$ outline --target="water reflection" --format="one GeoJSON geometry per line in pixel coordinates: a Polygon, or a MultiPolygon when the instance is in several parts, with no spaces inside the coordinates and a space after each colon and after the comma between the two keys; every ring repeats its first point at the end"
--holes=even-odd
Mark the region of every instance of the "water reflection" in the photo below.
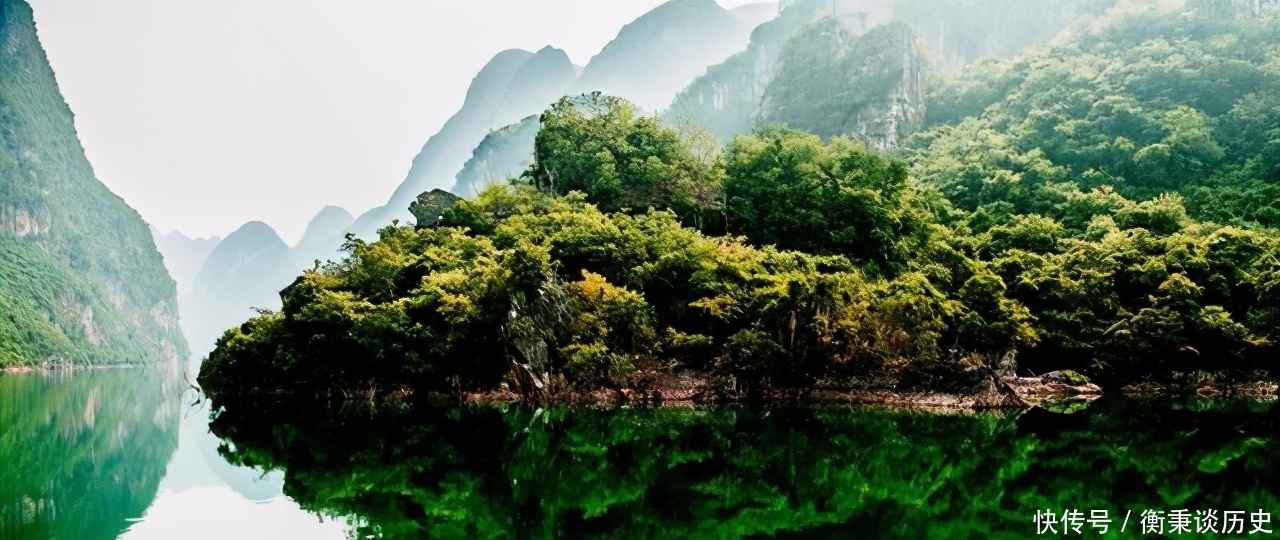
{"type": "Polygon", "coordinates": [[[299,508],[297,504],[282,495],[283,472],[230,464],[217,453],[222,442],[208,431],[208,403],[191,392],[184,395],[186,401],[178,434],[179,443],[155,499],[142,518],[120,536],[122,540],[165,540],[176,538],[191,540],[234,538],[238,540],[294,538],[319,539],[343,539],[348,528],[342,519],[323,520],[299,508]]]}
{"type": "MultiPolygon", "coordinates": [[[[940,414],[859,408],[660,410],[387,407],[371,408],[232,403],[210,425],[229,444],[224,453],[231,461],[285,470],[285,492],[307,510],[349,517],[360,526],[355,534],[394,538],[753,538],[1022,538],[1036,534],[1031,520],[1037,509],[1107,510],[1115,520],[1107,537],[1117,537],[1125,511],[1195,509],[1280,511],[1275,408],[1258,403],[1158,403],[1104,397],[1084,412],[1066,415],[1037,410],[1025,413],[940,414]]],[[[1136,517],[1125,534],[1135,535],[1136,517]]]]}
{"type": "Polygon", "coordinates": [[[197,401],[173,369],[128,369],[41,374],[0,375],[0,540],[185,539],[211,539],[346,538],[347,526],[343,520],[322,520],[282,495],[283,473],[230,464],[217,453],[222,441],[208,432],[208,404],[197,401]]]}
{"type": "Polygon", "coordinates": [[[0,376],[0,477],[0,539],[77,539],[114,538],[129,525],[129,519],[139,516],[151,502],[177,444],[179,413],[178,388],[170,374],[161,370],[102,370],[84,378],[78,374],[33,374],[0,376]]]}
{"type": "Polygon", "coordinates": [[[1119,537],[1118,524],[1125,511],[1201,509],[1280,512],[1276,456],[1280,407],[1252,402],[1147,402],[1105,397],[1079,413],[1064,415],[1044,411],[950,414],[858,408],[568,409],[534,410],[519,407],[333,406],[327,404],[227,403],[210,423],[209,405],[194,401],[172,374],[149,370],[115,370],[68,374],[0,376],[0,539],[339,538],[375,536],[386,538],[851,538],[1021,538],[1034,535],[1031,519],[1037,509],[1108,510],[1116,520],[1109,537],[1119,537]]]}

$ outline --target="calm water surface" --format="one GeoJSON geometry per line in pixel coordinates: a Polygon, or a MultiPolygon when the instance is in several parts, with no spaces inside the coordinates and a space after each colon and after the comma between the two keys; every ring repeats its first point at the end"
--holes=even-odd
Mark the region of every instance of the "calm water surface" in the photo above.
{"type": "Polygon", "coordinates": [[[184,539],[346,538],[348,527],[343,520],[321,520],[281,494],[284,474],[230,464],[218,454],[219,439],[209,433],[207,404],[192,405],[196,400],[174,374],[152,369],[132,369],[50,374],[0,375],[0,540],[184,539]]]}
{"type": "Polygon", "coordinates": [[[1033,411],[945,414],[863,408],[564,409],[329,406],[324,404],[232,403],[213,416],[168,375],[150,370],[118,370],[55,375],[0,375],[0,539],[191,538],[764,538],[1023,538],[1036,536],[1035,511],[1108,511],[1108,533],[1085,521],[1078,537],[1143,538],[1139,518],[1144,510],[1164,510],[1166,538],[1274,537],[1248,533],[1257,510],[1280,514],[1279,408],[1256,402],[1138,401],[1109,396],[1072,415],[1033,411]],[[1221,530],[1225,511],[1244,511],[1244,534],[1210,535],[1174,532],[1170,510],[1218,510],[1221,530]]]}

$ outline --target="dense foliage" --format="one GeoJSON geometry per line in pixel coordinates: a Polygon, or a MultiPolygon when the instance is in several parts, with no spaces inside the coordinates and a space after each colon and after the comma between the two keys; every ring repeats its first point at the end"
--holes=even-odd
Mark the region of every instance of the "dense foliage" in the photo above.
{"type": "Polygon", "coordinates": [[[670,127],[614,97],[595,95],[563,99],[541,116],[533,163],[514,186],[493,187],[416,229],[392,225],[375,243],[350,242],[348,259],[305,274],[285,292],[283,312],[265,314],[224,335],[202,381],[214,391],[293,384],[324,388],[391,382],[427,389],[494,388],[515,362],[586,388],[640,386],[653,374],[688,370],[738,389],[856,383],[909,388],[972,388],[1013,352],[1023,370],[1073,369],[1106,382],[1182,379],[1204,372],[1236,378],[1269,369],[1280,330],[1280,241],[1269,213],[1277,203],[1269,148],[1278,144],[1276,94],[1277,16],[1228,10],[1234,3],[1203,0],[1175,13],[1166,6],[1124,5],[1045,50],[1007,62],[984,63],[932,90],[931,127],[889,158],[843,136],[827,139],[782,127],[762,127],[720,149],[705,131],[670,127]]]}
{"type": "MultiPolygon", "coordinates": [[[[1106,397],[1082,414],[1054,414],[1038,409],[1017,415],[997,412],[963,415],[837,407],[815,409],[718,407],[705,410],[659,409],[397,408],[339,411],[318,406],[275,408],[268,420],[250,403],[229,405],[210,425],[227,443],[223,454],[233,463],[285,470],[284,492],[312,512],[349,517],[357,537],[395,538],[1027,538],[1035,535],[1035,511],[1106,510],[1111,520],[1108,537],[1118,535],[1127,510],[1132,512],[1125,534],[1134,534],[1143,510],[1229,510],[1268,511],[1280,503],[1280,473],[1272,456],[1278,427],[1275,406],[1246,402],[1142,403],[1106,397]]],[[[1098,534],[1085,522],[1084,535],[1098,534]]]]}

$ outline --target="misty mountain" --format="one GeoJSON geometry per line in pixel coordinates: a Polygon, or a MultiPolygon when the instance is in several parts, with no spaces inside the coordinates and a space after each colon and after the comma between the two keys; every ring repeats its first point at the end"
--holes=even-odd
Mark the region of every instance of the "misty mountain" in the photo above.
{"type": "Polygon", "coordinates": [[[953,73],[982,58],[1011,58],[1034,46],[1046,44],[1081,16],[1098,16],[1116,4],[1116,0],[1039,0],[1032,2],[1021,0],[897,0],[893,7],[893,19],[907,23],[928,45],[931,69],[937,73],[953,73]]]}
{"type": "Polygon", "coordinates": [[[765,88],[757,118],[763,123],[782,124],[808,131],[826,138],[848,134],[855,135],[881,151],[894,147],[922,125],[925,107],[923,83],[925,75],[925,53],[921,42],[907,25],[897,22],[876,27],[862,35],[856,35],[836,18],[825,17],[803,29],[787,41],[780,54],[777,74],[765,88]]]}
{"type": "Polygon", "coordinates": [[[325,206],[309,223],[301,239],[291,249],[291,256],[294,266],[299,269],[312,267],[316,260],[325,261],[337,258],[342,243],[343,233],[356,220],[349,212],[342,208],[334,206],[325,206]]]}
{"type": "MultiPolygon", "coordinates": [[[[747,45],[752,28],[777,15],[778,5],[774,3],[749,4],[727,11],[711,0],[674,0],[661,5],[624,27],[588,64],[569,88],[569,94],[599,92],[623,97],[650,111],[656,111],[667,105],[677,92],[712,65],[723,60],[747,45]]],[[[534,140],[538,127],[537,117],[550,102],[525,112],[530,116],[487,134],[455,177],[454,193],[469,195],[490,184],[518,175],[531,160],[534,140]]]]}
{"type": "Polygon", "coordinates": [[[756,27],[745,50],[710,68],[677,94],[663,116],[670,121],[689,120],[706,128],[724,142],[738,134],[749,132],[755,124],[758,111],[766,87],[777,73],[779,55],[786,40],[799,30],[822,15],[828,2],[810,0],[784,3],[777,17],[756,27]]]}
{"type": "Polygon", "coordinates": [[[677,93],[709,66],[720,62],[743,48],[748,42],[752,26],[743,22],[712,0],[672,0],[661,5],[623,27],[615,38],[587,63],[581,76],[570,88],[572,94],[599,92],[626,98],[647,111],[657,111],[665,107],[677,93]]]}
{"type": "Polygon", "coordinates": [[[252,308],[278,309],[280,305],[279,292],[302,270],[311,268],[317,261],[337,260],[343,240],[343,233],[355,220],[344,208],[326,205],[312,218],[298,243],[290,248],[269,225],[258,221],[247,223],[221,241],[207,256],[195,276],[191,293],[180,296],[183,327],[197,353],[204,353],[224,331],[252,313],[252,308]]]}
{"type": "Polygon", "coordinates": [[[564,93],[567,86],[577,75],[577,70],[562,50],[546,47],[536,53],[520,50],[503,50],[487,63],[472,81],[461,109],[448,120],[438,133],[430,137],[414,161],[406,178],[395,191],[387,204],[370,210],[359,217],[349,230],[364,238],[372,238],[378,229],[387,225],[394,219],[408,220],[407,206],[418,194],[433,188],[452,185],[458,172],[488,132],[540,111],[564,93]]]}
{"type": "Polygon", "coordinates": [[[538,115],[531,115],[516,123],[491,132],[482,140],[457,176],[455,184],[451,191],[462,196],[470,196],[495,183],[500,183],[510,178],[519,176],[531,163],[533,155],[534,141],[540,125],[538,115]]]}
{"type": "Polygon", "coordinates": [[[30,6],[24,0],[0,0],[0,315],[0,366],[135,364],[141,362],[176,362],[187,354],[187,346],[178,328],[176,285],[170,277],[146,223],[138,213],[97,179],[77,137],[72,113],[63,98],[37,34],[30,6]]]}
{"type": "Polygon", "coordinates": [[[405,181],[396,190],[388,204],[361,215],[349,230],[364,238],[370,238],[393,219],[408,220],[406,208],[416,194],[432,189],[450,186],[464,190],[479,178],[484,182],[505,178],[531,155],[532,139],[528,117],[539,114],[562,95],[596,91],[623,96],[654,112],[667,104],[675,94],[709,66],[721,61],[746,45],[755,20],[760,19],[762,8],[753,5],[735,15],[711,0],[672,0],[650,11],[624,27],[584,68],[575,67],[561,50],[547,47],[531,55],[524,51],[503,51],[486,65],[473,81],[463,106],[422,149],[405,181]]]}
{"type": "Polygon", "coordinates": [[[729,10],[729,13],[736,19],[747,27],[753,29],[757,26],[766,22],[772,19],[778,14],[780,7],[777,2],[763,2],[761,3],[745,4],[729,10]]]}
{"type": "Polygon", "coordinates": [[[219,237],[195,238],[188,237],[180,231],[175,230],[163,235],[158,229],[151,227],[150,229],[157,248],[163,257],[165,266],[171,277],[175,280],[179,297],[190,294],[197,273],[208,256],[221,240],[219,237]]]}
{"type": "Polygon", "coordinates": [[[919,125],[924,113],[920,91],[930,73],[947,73],[985,56],[1011,57],[1033,45],[1044,44],[1078,18],[1103,12],[1115,0],[1047,0],[1039,3],[1014,0],[791,0],[782,3],[780,16],[757,27],[746,50],[713,67],[678,94],[664,116],[669,120],[687,119],[704,126],[724,142],[765,122],[779,122],[829,136],[836,133],[857,134],[879,149],[893,146],[919,125]],[[862,38],[896,21],[900,28],[879,35],[862,38]],[[906,41],[923,41],[922,47],[906,41]]]}
{"type": "Polygon", "coordinates": [[[183,329],[197,354],[202,354],[211,348],[215,340],[226,330],[253,315],[253,308],[279,309],[280,305],[278,291],[287,285],[298,272],[290,248],[269,225],[258,221],[245,224],[222,240],[209,255],[196,276],[190,301],[182,306],[183,329]]]}

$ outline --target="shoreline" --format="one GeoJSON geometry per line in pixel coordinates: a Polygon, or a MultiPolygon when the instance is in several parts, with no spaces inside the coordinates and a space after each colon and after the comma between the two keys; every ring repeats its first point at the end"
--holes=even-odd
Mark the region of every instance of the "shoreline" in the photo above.
{"type": "Polygon", "coordinates": [[[131,369],[146,368],[161,365],[164,363],[156,363],[152,364],[126,364],[104,365],[69,365],[53,367],[33,366],[8,366],[0,369],[0,374],[9,375],[33,373],[47,374],[56,373],[118,369],[131,369]]]}
{"type": "MultiPolygon", "coordinates": [[[[1076,410],[1105,395],[1103,389],[1092,383],[1073,385],[1027,377],[1008,377],[1002,380],[1006,388],[989,388],[965,393],[926,391],[897,391],[885,389],[774,389],[754,395],[721,394],[694,387],[656,387],[642,392],[631,389],[582,391],[563,390],[541,395],[525,396],[506,388],[455,393],[433,391],[418,393],[407,387],[348,390],[334,389],[310,395],[278,389],[253,388],[244,393],[204,394],[215,401],[289,400],[381,404],[423,402],[438,405],[525,405],[530,406],[690,408],[737,404],[793,405],[808,406],[837,405],[871,406],[944,412],[1044,409],[1056,411],[1076,410]]],[[[1131,384],[1105,393],[1137,398],[1179,395],[1202,399],[1242,398],[1263,401],[1277,400],[1280,389],[1274,381],[1251,381],[1229,389],[1214,384],[1185,388],[1154,384],[1131,384]]]]}

